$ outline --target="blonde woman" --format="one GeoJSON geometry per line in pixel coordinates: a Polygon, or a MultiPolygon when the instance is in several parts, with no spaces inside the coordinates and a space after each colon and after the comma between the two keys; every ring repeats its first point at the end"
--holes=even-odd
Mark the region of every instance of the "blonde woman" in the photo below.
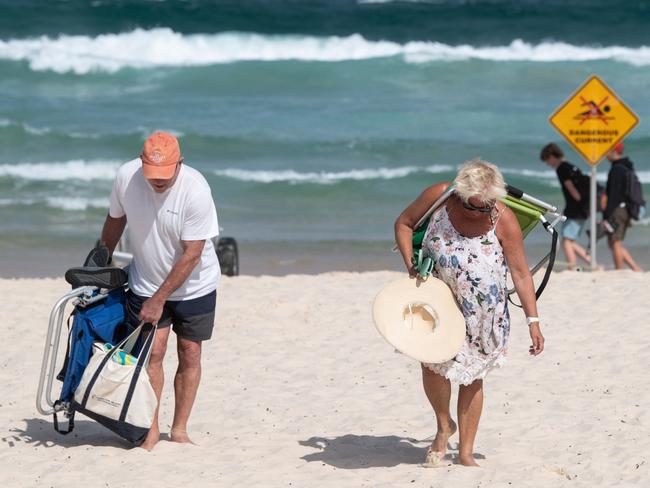
{"type": "MultiPolygon", "coordinates": [[[[444,363],[422,365],[424,391],[435,412],[437,423],[437,434],[427,453],[425,466],[435,467],[443,464],[448,440],[458,429],[450,413],[451,382],[459,384],[457,413],[460,442],[458,463],[467,466],[478,466],[473,456],[473,448],[483,404],[483,380],[491,369],[502,364],[505,358],[510,325],[507,303],[506,275],[509,271],[526,315],[532,344],[529,353],[536,356],[544,350],[544,342],[537,314],[534,286],[525,257],[522,235],[515,214],[499,200],[505,193],[505,183],[497,166],[478,159],[464,163],[457,174],[453,193],[431,217],[423,242],[423,250],[435,260],[433,275],[446,283],[454,293],[466,321],[466,334],[465,343],[456,357],[444,363]]],[[[417,272],[412,263],[413,254],[412,241],[413,229],[417,222],[448,187],[450,183],[439,183],[428,188],[410,205],[405,209],[395,222],[396,241],[410,275],[415,276],[417,272]]]]}

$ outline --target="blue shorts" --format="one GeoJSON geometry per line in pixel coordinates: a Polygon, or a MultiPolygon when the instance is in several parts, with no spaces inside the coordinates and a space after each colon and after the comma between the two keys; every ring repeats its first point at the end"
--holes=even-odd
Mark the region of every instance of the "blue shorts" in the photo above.
{"type": "Polygon", "coordinates": [[[586,223],[586,219],[572,219],[568,218],[563,224],[561,233],[563,238],[575,241],[578,239],[586,223]]]}

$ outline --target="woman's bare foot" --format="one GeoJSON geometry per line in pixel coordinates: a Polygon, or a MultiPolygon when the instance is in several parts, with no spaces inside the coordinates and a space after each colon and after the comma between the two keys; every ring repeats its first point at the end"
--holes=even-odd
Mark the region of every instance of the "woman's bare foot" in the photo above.
{"type": "Polygon", "coordinates": [[[456,423],[451,419],[450,422],[444,429],[439,428],[435,438],[431,445],[430,450],[434,452],[440,452],[443,456],[446,452],[448,440],[456,431],[457,427],[456,423]]]}
{"type": "Polygon", "coordinates": [[[480,465],[476,462],[474,458],[471,454],[467,455],[465,455],[459,454],[459,458],[458,459],[460,464],[467,467],[480,467],[480,465]]]}
{"type": "Polygon", "coordinates": [[[171,428],[170,431],[170,439],[172,442],[185,443],[196,445],[194,442],[192,442],[187,433],[186,430],[181,429],[177,428],[171,428]]]}
{"type": "Polygon", "coordinates": [[[444,467],[446,463],[445,462],[444,457],[445,457],[443,453],[433,451],[429,448],[425,459],[422,466],[426,468],[437,468],[444,467]]]}
{"type": "Polygon", "coordinates": [[[432,468],[442,467],[446,464],[444,460],[446,452],[448,439],[456,432],[457,428],[456,424],[452,419],[450,422],[444,429],[439,429],[434,440],[429,448],[424,462],[422,465],[423,467],[432,468]]]}

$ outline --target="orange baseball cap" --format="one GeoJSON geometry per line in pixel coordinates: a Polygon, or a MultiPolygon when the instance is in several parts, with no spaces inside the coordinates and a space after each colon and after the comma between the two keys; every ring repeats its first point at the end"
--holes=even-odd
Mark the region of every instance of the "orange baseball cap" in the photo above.
{"type": "Polygon", "coordinates": [[[176,165],[181,158],[180,147],[178,141],[174,136],[167,132],[159,131],[148,137],[144,144],[141,156],[143,168],[144,177],[148,179],[170,179],[174,176],[176,169],[176,165]]]}

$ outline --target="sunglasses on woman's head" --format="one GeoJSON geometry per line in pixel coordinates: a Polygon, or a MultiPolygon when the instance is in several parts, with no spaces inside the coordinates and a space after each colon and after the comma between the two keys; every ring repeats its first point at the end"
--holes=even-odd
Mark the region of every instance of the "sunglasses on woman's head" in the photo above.
{"type": "Polygon", "coordinates": [[[488,204],[482,207],[477,207],[468,202],[463,201],[462,203],[464,208],[469,210],[472,211],[477,211],[483,213],[487,213],[491,212],[494,207],[494,204],[488,204]]]}

